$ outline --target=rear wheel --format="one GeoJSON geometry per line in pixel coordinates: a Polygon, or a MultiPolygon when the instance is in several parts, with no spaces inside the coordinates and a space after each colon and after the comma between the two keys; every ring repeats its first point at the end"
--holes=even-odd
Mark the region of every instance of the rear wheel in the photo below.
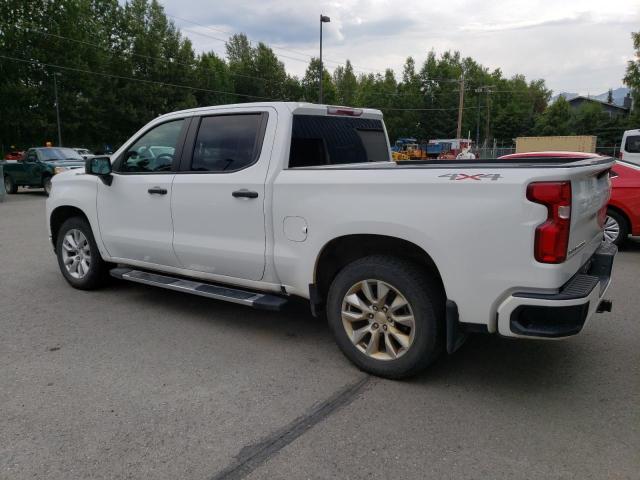
{"type": "Polygon", "coordinates": [[[437,283],[422,270],[410,262],[392,257],[375,255],[363,258],[348,265],[337,275],[330,288],[327,303],[327,317],[336,341],[345,355],[362,370],[375,375],[390,378],[402,378],[415,374],[434,361],[442,350],[443,338],[444,300],[437,283]]]}
{"type": "Polygon", "coordinates": [[[13,194],[17,193],[18,187],[9,175],[5,175],[4,177],[4,181],[5,191],[9,194],[13,194]]]}
{"type": "Polygon", "coordinates": [[[89,224],[84,218],[74,217],[65,221],[58,231],[56,245],[56,252],[60,269],[67,282],[74,288],[85,290],[90,290],[98,288],[106,283],[109,278],[108,273],[110,265],[102,259],[97,246],[89,224]]]}
{"type": "Polygon", "coordinates": [[[614,210],[608,209],[604,229],[604,237],[605,241],[619,246],[625,241],[629,233],[626,220],[624,217],[614,210]]]}

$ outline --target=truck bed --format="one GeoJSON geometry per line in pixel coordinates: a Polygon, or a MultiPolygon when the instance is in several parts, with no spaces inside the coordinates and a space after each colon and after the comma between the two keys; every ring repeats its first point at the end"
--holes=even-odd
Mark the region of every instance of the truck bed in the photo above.
{"type": "Polygon", "coordinates": [[[410,160],[383,162],[373,162],[354,164],[342,164],[301,167],[295,169],[350,169],[387,169],[410,168],[445,169],[458,168],[482,168],[489,167],[495,169],[496,167],[503,168],[573,168],[600,165],[605,165],[614,160],[610,157],[594,155],[590,158],[565,156],[551,157],[529,157],[525,159],[507,159],[493,158],[462,160],[410,160]]]}

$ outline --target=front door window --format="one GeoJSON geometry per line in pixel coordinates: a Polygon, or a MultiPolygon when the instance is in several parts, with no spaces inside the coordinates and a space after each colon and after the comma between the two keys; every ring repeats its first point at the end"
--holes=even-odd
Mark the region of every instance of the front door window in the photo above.
{"type": "Polygon", "coordinates": [[[184,123],[183,119],[164,123],[154,128],[146,133],[135,142],[126,152],[122,163],[118,170],[119,172],[136,173],[167,172],[171,171],[178,140],[184,123]]]}

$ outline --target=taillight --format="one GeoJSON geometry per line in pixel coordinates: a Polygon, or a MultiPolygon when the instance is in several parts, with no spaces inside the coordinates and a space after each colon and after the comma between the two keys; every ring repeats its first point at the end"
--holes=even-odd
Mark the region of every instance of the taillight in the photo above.
{"type": "Polygon", "coordinates": [[[547,220],[536,228],[535,235],[534,255],[537,261],[544,263],[550,263],[554,264],[561,263],[566,260],[569,240],[571,217],[571,182],[536,182],[529,185],[527,189],[527,197],[530,201],[547,206],[548,211],[547,220]]]}
{"type": "Polygon", "coordinates": [[[603,229],[605,225],[606,221],[607,213],[607,205],[605,202],[605,205],[599,209],[597,216],[599,228],[603,229]]]}

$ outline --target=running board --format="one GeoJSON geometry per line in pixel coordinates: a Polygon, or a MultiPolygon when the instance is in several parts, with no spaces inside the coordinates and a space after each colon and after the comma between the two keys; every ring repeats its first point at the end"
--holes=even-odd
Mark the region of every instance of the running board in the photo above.
{"type": "Polygon", "coordinates": [[[281,311],[288,302],[286,298],[277,295],[254,292],[205,283],[127,268],[119,268],[110,269],[110,275],[116,278],[191,294],[248,306],[264,310],[281,311]]]}

